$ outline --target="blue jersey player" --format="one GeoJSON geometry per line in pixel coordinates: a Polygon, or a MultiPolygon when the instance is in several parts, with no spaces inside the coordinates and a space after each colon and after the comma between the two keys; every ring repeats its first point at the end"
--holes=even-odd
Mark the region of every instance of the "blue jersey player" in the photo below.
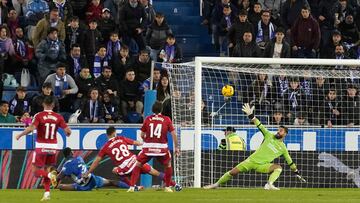
{"type": "Polygon", "coordinates": [[[127,184],[121,181],[111,180],[106,179],[102,177],[91,174],[87,177],[83,177],[82,175],[88,171],[87,167],[82,157],[78,156],[79,157],[73,157],[73,152],[72,154],[71,148],[66,148],[62,151],[66,160],[62,167],[59,167],[60,171],[57,177],[58,182],[65,177],[70,177],[75,182],[72,184],[59,184],[58,187],[60,190],[71,191],[89,191],[95,188],[100,188],[108,186],[113,186],[123,188],[130,188],[127,184]]]}

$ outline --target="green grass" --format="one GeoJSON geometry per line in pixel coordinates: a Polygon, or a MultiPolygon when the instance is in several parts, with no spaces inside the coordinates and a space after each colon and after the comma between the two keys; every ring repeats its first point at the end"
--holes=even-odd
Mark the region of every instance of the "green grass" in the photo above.
{"type": "MultiPolygon", "coordinates": [[[[205,203],[222,202],[220,203],[237,202],[278,202],[290,203],[297,202],[303,203],[308,202],[322,202],[327,203],[331,202],[348,203],[353,202],[360,203],[360,189],[283,189],[279,191],[266,191],[262,189],[238,189],[234,188],[228,189],[223,188],[221,189],[213,190],[191,189],[185,189],[181,192],[165,193],[161,191],[149,190],[128,194],[126,190],[110,189],[103,189],[86,192],[65,192],[54,189],[51,193],[51,200],[48,202],[75,203],[113,203],[111,202],[148,203],[152,202],[157,203],[188,203],[192,202],[205,203]]],[[[43,190],[0,190],[0,203],[16,203],[39,202],[43,194],[43,190]]]]}

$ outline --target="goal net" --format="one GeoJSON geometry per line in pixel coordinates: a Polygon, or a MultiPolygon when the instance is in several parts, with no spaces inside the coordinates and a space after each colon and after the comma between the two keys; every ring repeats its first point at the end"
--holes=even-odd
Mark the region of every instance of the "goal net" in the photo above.
{"type": "MultiPolygon", "coordinates": [[[[284,169],[280,177],[274,184],[279,187],[304,187],[308,188],[329,187],[347,188],[352,187],[360,187],[360,161],[359,157],[360,113],[359,85],[360,81],[360,62],[355,60],[287,59],[199,57],[195,59],[195,64],[187,64],[173,65],[171,72],[172,105],[173,121],[177,129],[182,155],[176,158],[175,169],[175,176],[182,185],[189,187],[199,187],[216,182],[223,174],[244,160],[260,146],[263,140],[262,134],[249,120],[241,110],[243,103],[249,103],[255,106],[255,115],[270,131],[276,133],[279,125],[289,126],[289,132],[284,141],[294,162],[308,183],[299,183],[282,157],[275,159],[274,163],[280,164],[284,169]],[[221,93],[222,87],[229,84],[235,88],[235,95],[226,99],[221,93]],[[227,138],[223,130],[228,127],[233,127],[236,131],[235,139],[227,138]]],[[[240,174],[227,183],[224,187],[263,187],[268,179],[268,174],[263,174],[252,172],[240,174]]]]}

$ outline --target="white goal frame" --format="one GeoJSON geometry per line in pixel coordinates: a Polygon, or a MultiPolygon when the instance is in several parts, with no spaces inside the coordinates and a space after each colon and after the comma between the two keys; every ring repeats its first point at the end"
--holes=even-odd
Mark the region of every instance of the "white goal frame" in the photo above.
{"type": "Polygon", "coordinates": [[[197,92],[195,95],[195,109],[194,144],[194,188],[201,188],[201,124],[202,122],[201,109],[202,93],[201,95],[202,87],[202,67],[203,63],[222,64],[220,63],[233,64],[256,64],[279,65],[325,65],[332,66],[337,65],[356,66],[360,66],[360,60],[348,59],[338,60],[340,59],[316,59],[282,58],[252,58],[230,57],[195,57],[195,91],[197,92]]]}

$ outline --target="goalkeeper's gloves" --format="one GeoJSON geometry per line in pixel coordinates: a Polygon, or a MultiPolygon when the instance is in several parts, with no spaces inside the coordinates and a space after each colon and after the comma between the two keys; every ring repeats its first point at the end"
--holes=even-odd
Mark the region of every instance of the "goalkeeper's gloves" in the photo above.
{"type": "Polygon", "coordinates": [[[296,169],[294,172],[295,176],[297,177],[300,182],[304,183],[308,182],[300,175],[300,172],[296,169]]]}
{"type": "Polygon", "coordinates": [[[247,115],[250,120],[251,120],[255,117],[253,111],[254,113],[254,110],[255,106],[250,107],[249,103],[245,103],[242,108],[242,111],[247,115]]]}

